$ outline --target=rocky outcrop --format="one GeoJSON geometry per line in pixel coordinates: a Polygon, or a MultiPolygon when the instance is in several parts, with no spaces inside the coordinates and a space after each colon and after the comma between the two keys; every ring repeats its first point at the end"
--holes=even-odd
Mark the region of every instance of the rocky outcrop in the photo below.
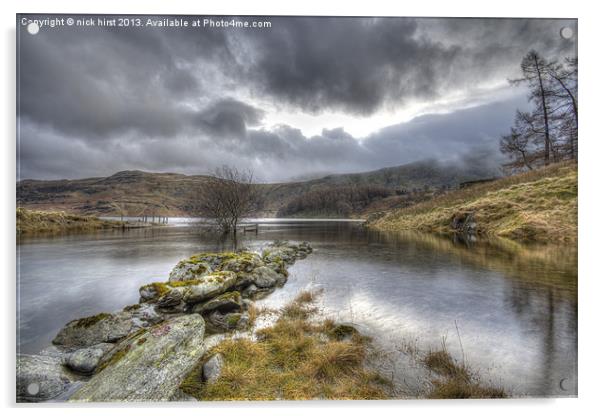
{"type": "MultiPolygon", "coordinates": [[[[288,275],[286,268],[298,259],[306,257],[312,250],[308,243],[294,244],[278,242],[266,247],[261,255],[250,251],[215,253],[200,253],[178,263],[171,272],[168,281],[151,283],[139,288],[140,302],[115,313],[102,313],[69,322],[56,336],[51,346],[38,356],[20,356],[17,363],[18,401],[70,400],[79,401],[144,401],[181,400],[185,399],[178,387],[183,376],[199,363],[209,344],[204,341],[205,330],[220,333],[235,330],[247,330],[250,318],[247,310],[253,299],[266,295],[286,282],[288,275]]],[[[207,362],[207,380],[217,378],[222,364],[215,356],[207,362]]]]}
{"type": "Polygon", "coordinates": [[[178,393],[178,387],[186,373],[192,369],[205,352],[203,340],[205,326],[203,318],[197,314],[192,314],[174,318],[147,329],[140,330],[117,345],[110,355],[104,358],[100,365],[101,370],[96,374],[78,391],[71,397],[70,401],[92,402],[107,401],[167,401],[178,393]]]}
{"type": "Polygon", "coordinates": [[[16,393],[18,402],[35,402],[46,401],[55,398],[68,389],[69,385],[75,381],[74,376],[68,372],[62,364],[62,360],[58,357],[35,355],[20,355],[17,359],[17,368],[16,393]]]}

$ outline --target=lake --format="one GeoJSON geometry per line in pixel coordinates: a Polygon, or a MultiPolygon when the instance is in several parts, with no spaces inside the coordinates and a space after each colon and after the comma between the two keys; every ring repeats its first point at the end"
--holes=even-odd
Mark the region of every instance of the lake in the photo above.
{"type": "MultiPolygon", "coordinates": [[[[444,345],[458,361],[464,360],[478,372],[481,380],[503,386],[510,394],[518,396],[574,396],[577,391],[577,262],[576,247],[554,246],[524,246],[504,240],[467,242],[429,235],[381,232],[367,229],[360,223],[351,221],[263,220],[258,233],[240,234],[236,246],[257,249],[274,240],[309,241],[314,248],[313,254],[291,266],[288,283],[258,303],[273,307],[280,307],[303,289],[322,289],[318,304],[324,315],[355,324],[366,334],[372,337],[385,358],[379,365],[382,373],[399,385],[403,396],[419,391],[424,373],[408,358],[407,350],[416,347],[423,351],[444,345]]],[[[20,353],[35,353],[48,345],[61,327],[70,320],[105,311],[115,311],[138,301],[138,287],[153,281],[166,281],[170,271],[178,261],[200,251],[232,249],[233,244],[201,230],[192,220],[170,219],[171,226],[153,228],[46,237],[22,237],[17,247],[18,289],[17,342],[20,353]]]]}

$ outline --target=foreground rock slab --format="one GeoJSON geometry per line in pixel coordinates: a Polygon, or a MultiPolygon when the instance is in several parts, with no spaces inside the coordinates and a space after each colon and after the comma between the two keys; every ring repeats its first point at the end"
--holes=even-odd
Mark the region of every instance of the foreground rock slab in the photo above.
{"type": "Polygon", "coordinates": [[[147,329],[139,330],[118,344],[112,352],[106,356],[99,365],[100,371],[91,378],[89,382],[71,397],[69,401],[82,402],[125,401],[166,401],[171,400],[178,395],[178,387],[183,378],[194,366],[207,350],[203,341],[205,326],[203,318],[195,313],[174,318],[147,329]]]}
{"type": "Polygon", "coordinates": [[[67,390],[71,383],[75,381],[73,376],[66,371],[62,364],[62,360],[57,357],[33,355],[22,355],[17,358],[17,402],[38,402],[50,400],[58,396],[62,393],[67,390]]]}

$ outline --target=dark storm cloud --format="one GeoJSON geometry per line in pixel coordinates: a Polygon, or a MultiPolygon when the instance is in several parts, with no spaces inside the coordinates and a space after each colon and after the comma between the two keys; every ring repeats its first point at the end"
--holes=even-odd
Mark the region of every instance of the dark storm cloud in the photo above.
{"type": "Polygon", "coordinates": [[[341,129],[323,130],[322,134],[307,137],[299,130],[283,124],[269,131],[261,129],[249,129],[244,137],[227,141],[194,137],[183,137],[167,141],[159,138],[147,140],[112,140],[107,142],[104,153],[99,149],[88,149],[86,142],[42,133],[36,128],[28,127],[22,131],[21,142],[22,177],[69,177],[64,172],[78,172],[78,177],[87,176],[109,175],[123,168],[156,171],[173,171],[191,174],[208,172],[224,163],[253,169],[263,181],[278,181],[309,174],[313,172],[338,173],[363,171],[398,165],[424,159],[437,159],[448,163],[478,165],[494,168],[502,161],[497,150],[499,136],[506,131],[511,122],[516,108],[526,105],[526,100],[522,97],[445,114],[422,116],[409,122],[387,127],[360,141],[341,129]]]}
{"type": "Polygon", "coordinates": [[[431,157],[448,158],[495,140],[502,124],[510,125],[515,104],[479,107],[446,115],[425,117],[387,128],[361,140],[345,131],[344,125],[307,138],[297,126],[260,126],[273,107],[290,114],[301,112],[317,114],[336,112],[365,117],[386,109],[403,109],[406,104],[430,102],[515,76],[521,58],[531,47],[557,58],[571,53],[575,42],[562,40],[558,33],[562,26],[574,26],[574,22],[555,20],[292,18],[271,18],[272,29],[257,30],[142,28],[64,28],[44,29],[32,37],[19,25],[18,74],[21,178],[75,177],[104,175],[125,169],[167,170],[191,173],[207,171],[223,163],[240,163],[266,172],[265,179],[276,180],[318,171],[366,170],[431,157]],[[467,114],[479,114],[475,119],[466,119],[467,114]]]}
{"type": "Polygon", "coordinates": [[[255,126],[259,124],[264,115],[263,111],[254,107],[231,98],[226,98],[213,103],[197,115],[196,119],[198,126],[202,128],[209,134],[220,137],[225,136],[244,137],[246,134],[247,126],[255,126]]]}
{"type": "Polygon", "coordinates": [[[559,20],[506,19],[411,19],[304,18],[292,20],[276,20],[271,33],[257,32],[247,39],[257,56],[248,70],[263,92],[293,106],[315,113],[331,110],[338,110],[361,115],[371,114],[386,105],[394,107],[415,99],[426,100],[443,96],[447,92],[472,86],[496,77],[507,78],[509,67],[515,73],[521,58],[533,47],[553,57],[574,53],[574,42],[561,39],[559,32],[563,26],[574,26],[574,22],[559,20]]]}

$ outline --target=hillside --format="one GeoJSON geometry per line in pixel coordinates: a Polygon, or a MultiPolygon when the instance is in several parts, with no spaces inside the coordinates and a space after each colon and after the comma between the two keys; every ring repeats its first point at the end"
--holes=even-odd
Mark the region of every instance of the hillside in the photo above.
{"type": "MultiPolygon", "coordinates": [[[[424,161],[410,164],[363,173],[332,175],[308,181],[267,184],[258,184],[265,196],[263,209],[259,216],[273,217],[284,213],[288,216],[306,216],[320,211],[325,216],[357,216],[372,210],[367,206],[373,203],[383,204],[383,200],[388,200],[385,209],[401,205],[399,195],[421,191],[453,187],[464,181],[488,177],[494,173],[485,170],[441,165],[433,161],[424,161]],[[351,187],[358,189],[376,188],[389,190],[385,192],[376,192],[382,196],[369,201],[353,204],[344,212],[328,207],[319,210],[309,206],[300,211],[288,210],[289,205],[310,192],[335,190],[351,187]]],[[[35,210],[57,210],[84,215],[121,216],[161,215],[166,216],[194,216],[194,199],[207,177],[167,173],[153,173],[138,171],[123,171],[108,177],[67,180],[24,180],[17,183],[17,206],[35,210]]]]}
{"type": "Polygon", "coordinates": [[[122,228],[122,223],[118,221],[113,221],[101,220],[95,217],[74,215],[61,212],[48,212],[34,211],[18,208],[16,214],[16,230],[17,234],[47,233],[74,231],[88,231],[101,229],[118,228],[122,228]]]}
{"type": "Polygon", "coordinates": [[[392,211],[368,224],[375,228],[385,230],[414,230],[439,233],[451,233],[468,230],[477,234],[501,236],[517,240],[546,241],[565,241],[569,242],[577,240],[577,166],[573,163],[561,163],[541,169],[454,191],[412,206],[392,211]]]}

